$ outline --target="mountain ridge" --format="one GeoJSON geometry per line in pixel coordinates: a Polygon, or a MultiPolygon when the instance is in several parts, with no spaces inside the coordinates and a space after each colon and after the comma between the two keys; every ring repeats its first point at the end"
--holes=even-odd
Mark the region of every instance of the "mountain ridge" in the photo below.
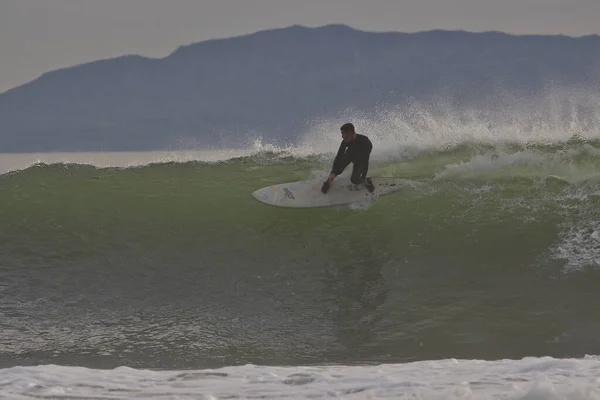
{"type": "Polygon", "coordinates": [[[34,80],[0,94],[0,149],[13,152],[40,151],[162,150],[180,147],[232,146],[253,134],[274,141],[290,142],[316,119],[336,119],[346,110],[369,111],[382,106],[398,106],[414,100],[425,102],[442,95],[463,106],[484,106],[502,90],[534,97],[552,85],[600,92],[600,37],[593,35],[577,37],[562,35],[518,35],[494,31],[431,30],[412,33],[398,32],[366,32],[338,23],[313,28],[295,25],[226,38],[220,38],[179,46],[163,58],[152,58],[132,54],[99,60],[47,72],[34,80]]]}

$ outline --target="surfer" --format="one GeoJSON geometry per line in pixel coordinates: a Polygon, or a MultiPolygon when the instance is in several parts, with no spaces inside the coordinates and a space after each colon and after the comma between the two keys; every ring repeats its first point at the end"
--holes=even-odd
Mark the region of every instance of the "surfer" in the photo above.
{"type": "Polygon", "coordinates": [[[372,144],[368,137],[364,135],[355,133],[355,126],[351,123],[344,123],[340,129],[343,140],[340,145],[334,161],[332,169],[328,178],[323,184],[321,191],[325,194],[328,190],[330,185],[337,175],[341,174],[348,165],[352,162],[353,168],[350,180],[353,184],[357,185],[363,182],[369,191],[373,193],[374,189],[371,179],[366,176],[368,171],[370,154],[372,150],[372,144]]]}

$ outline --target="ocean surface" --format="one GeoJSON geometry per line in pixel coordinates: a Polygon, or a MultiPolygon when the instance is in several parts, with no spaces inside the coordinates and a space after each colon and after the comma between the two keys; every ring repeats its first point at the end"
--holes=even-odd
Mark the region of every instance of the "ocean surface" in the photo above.
{"type": "Polygon", "coordinates": [[[586,399],[600,399],[600,143],[597,132],[539,129],[537,133],[520,126],[492,131],[469,126],[428,136],[395,137],[384,129],[370,132],[375,145],[370,175],[397,178],[403,189],[367,206],[293,210],[267,206],[251,197],[253,190],[273,184],[304,179],[324,179],[340,139],[335,129],[329,136],[307,136],[302,143],[288,148],[258,144],[247,149],[189,152],[41,154],[0,154],[0,399],[201,399],[261,398],[586,399]]]}

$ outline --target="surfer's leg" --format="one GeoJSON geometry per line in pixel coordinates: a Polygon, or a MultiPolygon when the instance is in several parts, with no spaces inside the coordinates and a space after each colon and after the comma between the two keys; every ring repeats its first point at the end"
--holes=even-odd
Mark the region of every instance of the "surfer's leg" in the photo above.
{"type": "Polygon", "coordinates": [[[357,185],[363,182],[363,180],[361,176],[360,163],[354,161],[353,166],[352,173],[350,179],[351,183],[357,185]]]}
{"type": "Polygon", "coordinates": [[[359,184],[364,182],[368,169],[368,161],[363,159],[353,163],[353,168],[350,180],[354,184],[359,184]]]}
{"type": "Polygon", "coordinates": [[[362,160],[358,161],[353,164],[353,169],[352,174],[350,179],[352,183],[356,185],[362,183],[364,183],[370,193],[374,191],[374,186],[371,181],[367,176],[369,165],[369,156],[362,158],[362,160]]]}

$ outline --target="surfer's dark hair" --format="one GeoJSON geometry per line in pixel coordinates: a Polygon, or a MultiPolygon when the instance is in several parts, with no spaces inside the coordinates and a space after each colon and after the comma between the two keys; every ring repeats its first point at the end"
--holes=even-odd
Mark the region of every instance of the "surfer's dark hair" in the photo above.
{"type": "Polygon", "coordinates": [[[355,128],[353,124],[351,123],[346,123],[341,126],[340,130],[343,132],[355,133],[355,128]]]}

